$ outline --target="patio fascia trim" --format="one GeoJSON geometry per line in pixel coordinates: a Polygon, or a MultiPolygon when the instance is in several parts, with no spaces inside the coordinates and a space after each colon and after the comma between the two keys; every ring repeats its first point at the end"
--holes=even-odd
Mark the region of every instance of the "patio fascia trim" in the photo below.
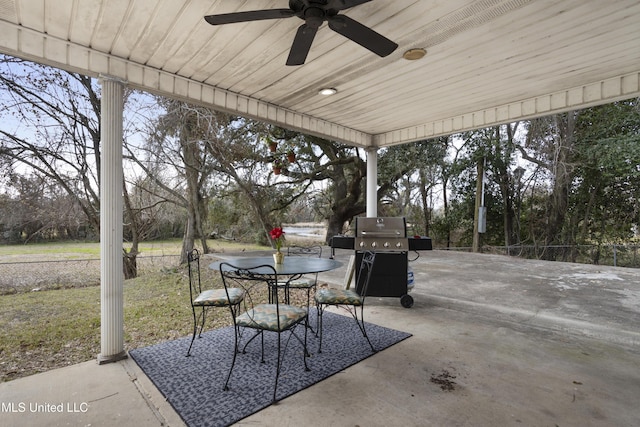
{"type": "Polygon", "coordinates": [[[524,120],[595,106],[636,97],[640,97],[640,71],[637,71],[565,90],[539,96],[461,115],[454,117],[425,123],[421,125],[379,134],[373,136],[373,146],[381,147],[395,145],[459,133],[524,120]]]}
{"type": "Polygon", "coordinates": [[[121,58],[4,21],[0,21],[0,52],[70,71],[77,72],[91,76],[108,75],[127,81],[130,87],[153,93],[172,97],[285,127],[312,135],[359,147],[376,148],[401,144],[442,136],[599,105],[640,96],[640,70],[564,90],[489,108],[466,113],[453,117],[429,121],[418,125],[377,134],[371,134],[286,109],[260,100],[235,93],[121,58]]]}
{"type": "Polygon", "coordinates": [[[121,58],[4,21],[0,21],[0,52],[72,72],[76,72],[97,78],[101,75],[108,75],[126,81],[128,86],[151,93],[167,96],[210,107],[217,110],[271,123],[308,134],[340,142],[352,146],[368,147],[372,146],[372,135],[307,115],[295,112],[260,100],[235,93],[121,58]]]}

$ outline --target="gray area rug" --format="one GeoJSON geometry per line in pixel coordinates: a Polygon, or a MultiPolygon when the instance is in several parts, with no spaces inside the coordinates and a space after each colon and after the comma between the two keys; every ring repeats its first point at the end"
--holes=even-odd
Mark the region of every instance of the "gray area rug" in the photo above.
{"type": "MultiPolygon", "coordinates": [[[[233,331],[232,326],[203,333],[202,338],[195,341],[190,357],[185,357],[192,336],[147,347],[131,350],[130,355],[166,398],[188,426],[193,427],[224,426],[232,424],[271,405],[275,375],[276,353],[276,334],[265,333],[265,364],[260,363],[260,340],[256,339],[248,346],[246,354],[238,354],[228,391],[222,390],[232,357],[233,341],[233,331]]],[[[374,354],[352,318],[327,312],[324,316],[323,353],[317,354],[318,340],[313,333],[308,332],[308,346],[311,356],[307,360],[310,371],[305,371],[302,356],[302,346],[294,337],[289,341],[279,380],[277,398],[282,399],[308,387],[374,354]]],[[[411,334],[367,323],[367,332],[374,347],[379,351],[408,338],[411,334]]],[[[315,310],[311,310],[310,323],[315,329],[316,321],[315,310]]],[[[296,333],[300,335],[304,334],[302,327],[298,327],[296,333]]]]}

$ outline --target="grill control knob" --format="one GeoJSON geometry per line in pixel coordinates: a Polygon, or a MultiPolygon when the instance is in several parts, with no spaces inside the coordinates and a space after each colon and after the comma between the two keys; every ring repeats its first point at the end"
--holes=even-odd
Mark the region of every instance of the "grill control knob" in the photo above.
{"type": "Polygon", "coordinates": [[[389,248],[390,247],[390,243],[389,242],[385,242],[383,246],[386,248],[389,248]]]}
{"type": "Polygon", "coordinates": [[[402,246],[402,242],[397,242],[396,245],[397,248],[402,248],[403,244],[402,246]]]}
{"type": "Polygon", "coordinates": [[[359,244],[360,247],[365,247],[365,244],[362,240],[359,244]]]}
{"type": "Polygon", "coordinates": [[[376,246],[377,248],[377,241],[376,243],[375,241],[371,243],[371,247],[375,248],[376,246]]]}

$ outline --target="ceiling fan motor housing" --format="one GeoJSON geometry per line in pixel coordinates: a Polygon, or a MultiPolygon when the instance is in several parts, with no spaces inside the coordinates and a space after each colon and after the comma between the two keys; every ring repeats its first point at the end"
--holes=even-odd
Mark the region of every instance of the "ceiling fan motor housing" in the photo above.
{"type": "Polygon", "coordinates": [[[303,16],[301,18],[306,21],[304,22],[309,26],[313,28],[319,28],[326,19],[325,12],[321,9],[311,6],[302,11],[303,16]]]}

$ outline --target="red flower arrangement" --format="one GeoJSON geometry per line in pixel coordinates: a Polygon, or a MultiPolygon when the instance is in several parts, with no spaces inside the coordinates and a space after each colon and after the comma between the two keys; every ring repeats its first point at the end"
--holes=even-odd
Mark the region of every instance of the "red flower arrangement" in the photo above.
{"type": "Polygon", "coordinates": [[[284,235],[285,233],[281,227],[274,227],[270,232],[270,236],[273,241],[274,241],[276,248],[277,251],[279,252],[282,246],[283,241],[285,240],[285,236],[284,235]]]}

